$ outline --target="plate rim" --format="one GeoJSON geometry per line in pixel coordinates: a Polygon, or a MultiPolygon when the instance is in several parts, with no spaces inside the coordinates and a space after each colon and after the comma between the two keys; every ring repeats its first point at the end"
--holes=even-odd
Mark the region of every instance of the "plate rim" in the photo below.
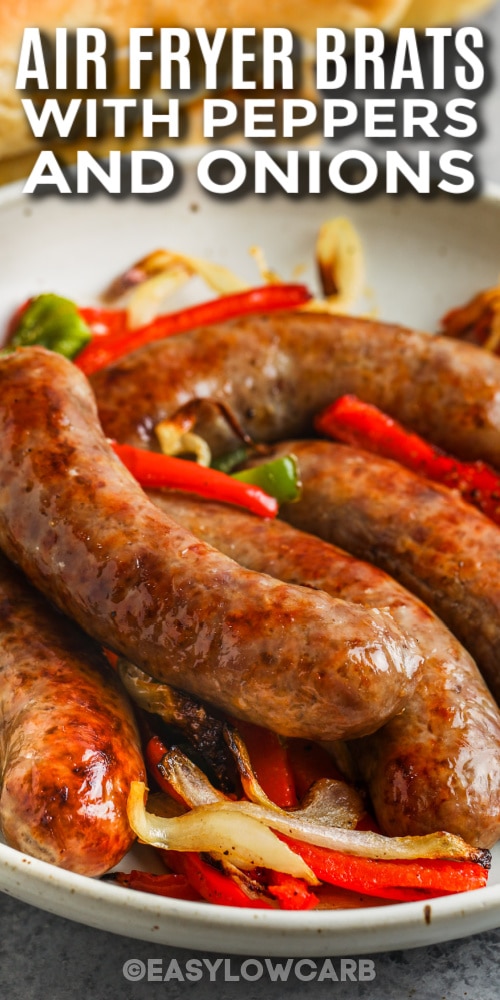
{"type": "Polygon", "coordinates": [[[124,916],[146,918],[131,934],[136,940],[149,940],[186,947],[185,932],[189,929],[196,937],[188,943],[191,949],[202,950],[208,947],[226,953],[288,955],[300,938],[301,955],[363,954],[412,948],[467,936],[500,926],[500,884],[423,901],[392,904],[380,907],[303,911],[244,909],[203,902],[197,903],[153,895],[75,873],[24,854],[0,842],[1,891],[66,918],[118,934],[130,934],[130,926],[124,916]],[[69,915],[60,905],[68,899],[105,904],[123,916],[117,928],[109,925],[109,908],[98,919],[90,921],[85,913],[69,915]],[[52,886],[62,893],[55,906],[41,906],[33,902],[34,890],[52,886]],[[265,940],[271,931],[282,936],[270,952],[265,940]],[[475,917],[482,918],[472,931],[464,930],[463,921],[475,917]],[[25,876],[31,868],[28,891],[16,881],[16,876],[25,876]],[[397,929],[405,933],[399,940],[391,943],[391,933],[397,929]],[[353,946],[352,939],[359,934],[364,938],[353,946]],[[200,932],[210,943],[199,943],[200,932]],[[225,939],[217,945],[214,941],[223,933],[225,939]],[[242,941],[242,932],[247,934],[247,941],[242,941]],[[438,927],[439,939],[434,935],[438,927]]]}

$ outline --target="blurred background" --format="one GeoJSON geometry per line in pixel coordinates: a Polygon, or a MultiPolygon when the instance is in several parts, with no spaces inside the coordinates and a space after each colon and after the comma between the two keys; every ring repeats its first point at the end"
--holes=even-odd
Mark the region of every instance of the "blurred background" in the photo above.
{"type": "MultiPolygon", "coordinates": [[[[237,0],[227,3],[197,1],[176,10],[175,0],[141,0],[130,5],[121,0],[87,0],[76,9],[67,0],[51,2],[49,9],[34,10],[33,0],[23,0],[15,6],[2,5],[0,12],[0,184],[27,177],[40,150],[49,147],[55,150],[62,165],[73,163],[78,148],[87,148],[97,156],[105,157],[110,148],[164,148],[172,143],[167,140],[143,140],[137,129],[120,142],[106,135],[99,140],[59,141],[52,139],[37,140],[33,138],[21,104],[21,94],[14,89],[22,28],[36,24],[51,35],[57,25],[73,29],[78,25],[100,26],[110,33],[116,46],[116,83],[114,93],[127,96],[127,52],[124,45],[129,25],[205,27],[254,25],[259,28],[269,25],[288,25],[304,42],[304,52],[312,51],[316,25],[335,25],[348,31],[357,26],[382,26],[390,36],[403,24],[420,28],[433,24],[475,24],[483,30],[487,42],[488,86],[483,93],[466,95],[478,101],[481,127],[470,148],[479,156],[480,175],[487,180],[500,180],[500,117],[498,113],[500,90],[497,68],[500,64],[500,6],[491,0],[396,0],[315,0],[309,4],[272,0],[264,5],[258,0],[243,4],[237,0]]],[[[189,105],[187,131],[182,144],[196,145],[202,141],[201,102],[181,95],[181,99],[189,105]]],[[[304,58],[300,96],[315,100],[313,61],[304,58]]],[[[357,132],[336,141],[328,150],[332,152],[354,145],[368,148],[369,143],[357,132]]],[[[321,136],[313,132],[302,142],[309,147],[321,145],[321,136]]],[[[223,94],[236,101],[249,96],[248,90],[238,93],[228,91],[223,94]]],[[[228,138],[222,137],[220,144],[234,145],[240,141],[236,132],[228,138]]],[[[411,139],[391,144],[400,149],[411,144],[411,139]]],[[[415,96],[438,98],[444,95],[418,92],[415,96]]],[[[439,153],[438,140],[432,140],[432,153],[439,153]]],[[[148,94],[156,95],[154,77],[148,94]]],[[[51,94],[41,91],[38,96],[43,100],[51,94]]],[[[384,143],[383,139],[377,143],[379,154],[384,143]]],[[[250,96],[260,96],[255,90],[250,96]]]]}

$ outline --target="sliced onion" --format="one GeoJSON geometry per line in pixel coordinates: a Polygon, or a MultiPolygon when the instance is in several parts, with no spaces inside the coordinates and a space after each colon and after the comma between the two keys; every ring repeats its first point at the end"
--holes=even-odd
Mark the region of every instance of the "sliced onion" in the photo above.
{"type": "MultiPolygon", "coordinates": [[[[135,263],[122,274],[117,277],[103,295],[106,301],[115,301],[128,294],[128,326],[133,329],[149,323],[161,309],[161,304],[190,278],[197,275],[218,295],[229,295],[246,290],[250,286],[228,268],[200,258],[164,249],[158,249],[135,263]]],[[[340,217],[326,221],[320,228],[316,244],[316,258],[325,297],[313,299],[300,308],[304,310],[335,313],[342,312],[363,293],[364,263],[362,243],[357,231],[348,219],[340,217]]],[[[256,263],[263,281],[267,283],[280,283],[280,277],[268,267],[263,250],[254,245],[249,251],[256,263]]]]}
{"type": "Polygon", "coordinates": [[[215,789],[203,771],[199,768],[176,747],[169,749],[157,766],[160,772],[190,808],[209,804],[220,801],[230,801],[224,793],[215,789]]]}
{"type": "Polygon", "coordinates": [[[210,466],[212,457],[210,448],[205,440],[199,435],[189,430],[185,430],[174,420],[166,419],[155,425],[155,433],[163,454],[173,456],[183,454],[193,454],[197,463],[205,467],[210,466]]]}
{"type": "Polygon", "coordinates": [[[490,328],[486,339],[482,347],[492,353],[498,353],[500,345],[500,287],[495,287],[486,298],[490,299],[488,303],[491,313],[490,328]]]}
{"type": "Polygon", "coordinates": [[[114,303],[136,286],[144,283],[149,278],[162,273],[165,269],[166,263],[170,256],[167,251],[160,249],[151,252],[132,265],[114,279],[101,295],[101,299],[106,302],[114,303]]]}
{"type": "Polygon", "coordinates": [[[158,848],[177,851],[209,852],[216,858],[225,859],[243,870],[264,867],[304,879],[311,884],[318,884],[318,880],[305,862],[282,842],[262,822],[241,812],[238,803],[224,802],[198,807],[183,815],[170,819],[157,816],[146,811],[144,800],[146,788],[143,782],[132,782],[128,799],[127,810],[130,826],[140,841],[158,848]]]}
{"type": "Polygon", "coordinates": [[[282,280],[278,274],[268,267],[267,261],[263,249],[256,245],[250,248],[250,254],[253,258],[257,266],[261,278],[265,283],[272,284],[278,284],[282,283],[282,280]]]}
{"type": "MultiPolygon", "coordinates": [[[[171,686],[158,681],[123,657],[119,657],[117,664],[117,670],[121,680],[133,701],[147,712],[158,714],[168,724],[180,727],[183,720],[193,714],[194,700],[171,686]]],[[[203,718],[203,710],[200,706],[200,714],[203,718]]]]}
{"type": "Polygon", "coordinates": [[[339,315],[344,315],[347,311],[347,304],[341,299],[336,296],[321,298],[312,298],[299,309],[303,311],[322,314],[339,315]]]}
{"type": "Polygon", "coordinates": [[[158,816],[169,818],[175,817],[183,814],[187,811],[187,807],[163,791],[160,791],[149,794],[147,804],[148,811],[158,816]]]}
{"type": "Polygon", "coordinates": [[[342,781],[328,779],[321,779],[314,784],[303,801],[300,808],[295,810],[284,810],[270,800],[260,785],[252,768],[246,747],[238,732],[225,727],[224,735],[237,765],[243,789],[247,798],[252,802],[277,812],[287,817],[296,816],[328,828],[335,826],[350,828],[354,828],[365,811],[364,804],[356,789],[342,781]]]}
{"type": "Polygon", "coordinates": [[[302,802],[300,810],[300,815],[304,820],[329,829],[334,826],[349,829],[354,829],[365,811],[364,804],[361,797],[355,789],[344,782],[330,779],[320,779],[311,788],[302,802]]]}
{"type": "Polygon", "coordinates": [[[159,248],[134,264],[118,277],[106,291],[103,297],[108,301],[114,301],[129,293],[127,310],[129,328],[134,329],[151,321],[159,311],[163,302],[188,280],[197,274],[213,291],[220,295],[226,295],[245,290],[249,286],[227,268],[199,258],[159,248]]]}
{"type": "Polygon", "coordinates": [[[227,861],[227,859],[223,859],[221,863],[224,873],[229,876],[250,899],[257,901],[264,900],[272,905],[276,906],[276,901],[267,891],[263,885],[235,866],[227,861]]]}
{"type": "MultiPolygon", "coordinates": [[[[195,813],[198,808],[222,808],[242,816],[251,817],[270,828],[297,840],[349,854],[377,859],[406,859],[443,858],[476,861],[481,860],[484,852],[469,845],[459,837],[443,832],[411,837],[389,837],[371,832],[351,829],[364,811],[361,799],[354,789],[342,782],[325,779],[318,781],[301,809],[284,810],[269,801],[255,779],[246,787],[259,801],[233,801],[223,798],[206,777],[179,749],[167,752],[160,765],[168,768],[168,779],[195,813]]],[[[212,850],[207,847],[199,849],[212,850]]]]}
{"type": "Polygon", "coordinates": [[[192,275],[198,275],[214,291],[220,295],[227,295],[236,293],[245,290],[249,287],[247,282],[242,281],[234,272],[223,266],[199,258],[178,254],[177,256],[190,270],[192,275]]]}
{"type": "Polygon", "coordinates": [[[205,706],[192,696],[152,677],[123,657],[118,658],[117,671],[132,700],[144,710],[158,715],[168,724],[180,729],[195,743],[196,736],[202,737],[205,744],[216,742],[222,743],[222,735],[223,723],[217,718],[209,714],[205,706]]]}
{"type": "Polygon", "coordinates": [[[324,827],[301,816],[300,810],[289,813],[278,814],[253,803],[240,802],[235,804],[246,814],[269,824],[272,828],[297,840],[356,856],[388,860],[412,860],[432,858],[478,861],[483,858],[484,852],[465,843],[461,838],[445,832],[438,832],[424,836],[404,837],[386,837],[380,834],[337,827],[324,827]]]}
{"type": "Polygon", "coordinates": [[[127,324],[130,329],[134,330],[151,322],[160,311],[162,303],[172,295],[190,279],[192,273],[182,262],[172,261],[167,269],[161,273],[149,278],[135,287],[130,296],[127,307],[127,324]]]}
{"type": "Polygon", "coordinates": [[[270,800],[258,781],[257,777],[252,768],[250,760],[246,746],[238,731],[226,725],[224,735],[229,748],[232,753],[237,766],[243,790],[248,799],[252,802],[259,804],[275,811],[280,811],[280,807],[270,800]]]}
{"type": "Polygon", "coordinates": [[[346,306],[357,299],[362,294],[364,282],[364,270],[363,247],[359,234],[348,218],[337,217],[324,222],[319,231],[316,244],[316,257],[324,293],[327,300],[334,299],[346,306]]]}

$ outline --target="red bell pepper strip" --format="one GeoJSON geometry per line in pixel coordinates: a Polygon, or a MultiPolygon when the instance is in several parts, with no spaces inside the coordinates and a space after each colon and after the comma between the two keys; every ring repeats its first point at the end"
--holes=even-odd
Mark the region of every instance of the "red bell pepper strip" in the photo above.
{"type": "Polygon", "coordinates": [[[119,310],[102,308],[88,307],[79,307],[79,312],[81,316],[87,324],[91,331],[93,338],[106,338],[125,334],[128,330],[127,323],[127,311],[123,309],[119,310]]]}
{"type": "Polygon", "coordinates": [[[105,656],[113,670],[116,670],[119,657],[116,653],[110,650],[103,646],[103,652],[105,656]]]}
{"type": "Polygon", "coordinates": [[[142,487],[151,489],[164,487],[186,491],[211,499],[243,507],[262,517],[272,518],[276,516],[278,509],[277,500],[256,486],[244,483],[216,470],[199,465],[193,462],[130,446],[110,442],[115,453],[142,487]]]}
{"type": "Polygon", "coordinates": [[[318,905],[319,901],[318,897],[311,889],[304,880],[283,873],[271,872],[266,886],[269,893],[278,900],[282,909],[291,910],[299,910],[303,911],[313,909],[318,905]]]}
{"type": "Polygon", "coordinates": [[[167,749],[158,736],[154,735],[148,741],[146,745],[145,756],[147,766],[150,773],[156,782],[160,789],[181,804],[185,806],[185,801],[182,797],[159,769],[158,765],[167,752],[167,749]]]}
{"type": "MultiPolygon", "coordinates": [[[[153,735],[148,742],[146,748],[146,760],[159,784],[161,776],[159,772],[156,771],[157,766],[168,751],[163,743],[157,735],[153,735]]],[[[163,780],[168,787],[163,789],[171,794],[169,783],[164,778],[163,780]]]]}
{"type": "Polygon", "coordinates": [[[320,881],[329,883],[368,895],[405,900],[423,898],[423,892],[433,896],[445,893],[455,893],[483,887],[487,884],[488,873],[482,865],[473,862],[436,859],[408,860],[380,860],[350,855],[309,844],[278,834],[285,843],[306,862],[320,881]]]}
{"type": "Polygon", "coordinates": [[[457,489],[465,500],[479,509],[494,522],[500,525],[500,475],[482,461],[464,462],[446,454],[417,435],[404,429],[400,424],[374,406],[361,401],[354,396],[342,396],[315,418],[315,426],[318,432],[394,460],[413,471],[452,489],[457,489]]]}
{"type": "Polygon", "coordinates": [[[134,870],[129,873],[121,872],[114,872],[107,876],[106,879],[124,887],[172,898],[182,899],[192,901],[200,901],[202,897],[190,884],[184,875],[178,874],[155,874],[134,870]]]}
{"type": "MultiPolygon", "coordinates": [[[[184,874],[192,886],[206,900],[224,905],[251,906],[271,906],[267,900],[251,900],[240,886],[228,875],[219,871],[195,853],[187,855],[176,852],[162,852],[169,867],[184,874]]],[[[318,903],[318,899],[304,881],[282,873],[271,872],[262,874],[262,880],[257,874],[254,880],[260,882],[270,895],[274,897],[282,909],[306,910],[314,908],[318,903]]],[[[161,789],[182,802],[180,797],[161,773],[157,766],[166,752],[166,748],[158,737],[154,736],[148,742],[145,755],[149,770],[161,789]]],[[[252,735],[257,739],[259,733],[268,733],[260,727],[244,724],[255,731],[252,735]]]]}
{"type": "MultiPolygon", "coordinates": [[[[441,895],[485,887],[488,875],[487,870],[479,863],[432,859],[406,861],[394,860],[387,861],[355,856],[316,846],[276,833],[294,851],[301,856],[321,882],[367,896],[401,902],[416,901],[441,895]]],[[[224,905],[253,906],[269,905],[264,901],[251,901],[242,888],[227,875],[220,872],[197,854],[161,851],[168,866],[178,873],[184,874],[192,887],[206,900],[224,905]]],[[[318,899],[313,891],[301,880],[277,872],[264,872],[254,876],[280,904],[283,909],[310,909],[317,905],[318,899]]],[[[150,770],[161,788],[179,799],[157,767],[167,749],[156,735],[147,744],[146,757],[150,770]]],[[[359,828],[366,828],[365,824],[359,824],[359,828]]]]}
{"type": "Polygon", "coordinates": [[[293,775],[288,757],[287,746],[274,732],[252,723],[235,720],[234,724],[241,735],[246,746],[251,764],[259,782],[269,799],[282,808],[298,806],[293,775]]]}
{"type": "Polygon", "coordinates": [[[114,333],[110,332],[109,337],[93,341],[81,352],[76,361],[78,367],[88,375],[145,345],[202,326],[206,326],[246,314],[292,309],[304,304],[310,299],[311,295],[305,286],[298,284],[284,284],[282,285],[268,285],[221,297],[172,313],[157,317],[150,323],[137,329],[114,333]]]}
{"type": "Polygon", "coordinates": [[[195,852],[175,852],[162,850],[161,853],[167,865],[179,874],[183,874],[193,889],[195,889],[203,899],[211,903],[226,906],[234,906],[246,908],[273,908],[271,904],[266,898],[251,899],[232,878],[219,870],[195,852]]]}

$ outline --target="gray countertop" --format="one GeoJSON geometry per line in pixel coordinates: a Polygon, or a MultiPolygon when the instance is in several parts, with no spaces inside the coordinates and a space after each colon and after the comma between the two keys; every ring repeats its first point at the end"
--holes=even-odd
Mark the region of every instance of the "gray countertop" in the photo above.
{"type": "MultiPolygon", "coordinates": [[[[192,996],[225,998],[234,996],[254,1000],[270,996],[313,996],[319,1000],[333,995],[342,998],[368,997],[372,1000],[491,1000],[498,1000],[498,950],[500,946],[500,929],[448,944],[371,956],[375,978],[365,982],[303,982],[292,976],[285,985],[272,981],[266,972],[252,983],[243,976],[226,982],[219,972],[211,983],[208,971],[198,983],[181,979],[191,953],[184,950],[134,941],[132,927],[130,939],[92,929],[40,911],[5,895],[0,895],[0,995],[9,1000],[72,1000],[77,997],[112,1000],[117,997],[138,1000],[143,997],[182,996],[189,987],[192,996]],[[123,977],[124,962],[133,958],[147,965],[149,960],[158,960],[152,967],[155,971],[179,968],[181,972],[167,982],[141,980],[134,983],[123,977]],[[176,959],[179,966],[172,966],[171,959],[176,959]]],[[[481,99],[485,134],[477,148],[482,178],[500,184],[500,80],[494,79],[491,89],[481,99]]],[[[500,61],[500,6],[478,21],[488,34],[491,43],[490,58],[493,74],[500,61]]],[[[232,956],[230,974],[236,978],[244,959],[232,956]]]]}
{"type": "MultiPolygon", "coordinates": [[[[498,1000],[498,950],[500,946],[500,929],[461,941],[419,949],[372,955],[374,977],[368,982],[302,982],[292,974],[285,985],[273,981],[266,972],[255,982],[244,982],[244,958],[231,957],[229,972],[234,981],[225,981],[222,968],[212,972],[212,983],[208,971],[199,982],[190,982],[185,978],[186,962],[194,955],[188,951],[146,943],[93,930],[44,913],[0,895],[0,986],[5,1000],[117,1000],[138,1000],[168,996],[173,1000],[187,995],[205,1000],[267,1000],[285,995],[291,1000],[308,997],[318,1000],[334,997],[340,1000],[484,1000],[498,1000]],[[142,980],[136,983],[125,980],[123,965],[131,959],[149,965],[153,975],[171,975],[167,982],[142,980]]],[[[218,956],[201,953],[198,957],[216,962],[218,956]]]]}

